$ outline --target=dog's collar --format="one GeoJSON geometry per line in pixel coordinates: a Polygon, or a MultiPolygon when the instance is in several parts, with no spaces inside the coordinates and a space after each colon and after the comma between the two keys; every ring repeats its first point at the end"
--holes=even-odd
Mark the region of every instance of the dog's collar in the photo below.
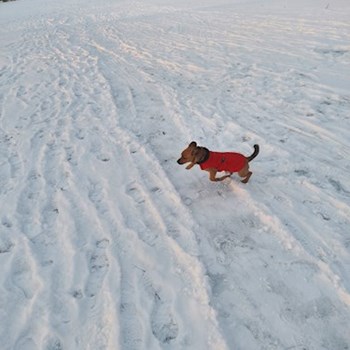
{"type": "Polygon", "coordinates": [[[203,147],[202,148],[205,152],[205,154],[201,160],[197,161],[197,164],[201,164],[205,162],[209,159],[210,153],[210,152],[207,148],[203,147]]]}

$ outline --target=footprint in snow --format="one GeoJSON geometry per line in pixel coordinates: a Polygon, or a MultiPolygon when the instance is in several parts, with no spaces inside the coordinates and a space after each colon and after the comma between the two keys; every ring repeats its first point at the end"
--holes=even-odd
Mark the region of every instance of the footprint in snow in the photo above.
{"type": "Polygon", "coordinates": [[[14,349],[15,350],[37,350],[38,348],[38,346],[32,338],[28,337],[21,337],[16,343],[14,349]]]}
{"type": "Polygon", "coordinates": [[[11,228],[12,227],[12,223],[10,219],[6,216],[3,216],[1,222],[3,226],[7,228],[11,228]]]}
{"type": "Polygon", "coordinates": [[[212,273],[208,273],[209,280],[211,287],[213,295],[216,297],[220,296],[226,289],[227,291],[227,277],[225,274],[221,274],[217,273],[218,274],[212,273]]]}
{"type": "Polygon", "coordinates": [[[173,340],[176,339],[179,333],[179,328],[177,323],[170,309],[161,299],[157,293],[155,293],[155,300],[153,308],[151,315],[151,325],[152,331],[154,335],[159,341],[159,342],[164,344],[169,343],[173,340]]]}
{"type": "Polygon", "coordinates": [[[15,245],[11,238],[12,234],[12,230],[10,230],[12,226],[12,223],[10,219],[5,216],[1,219],[1,224],[4,226],[5,230],[1,233],[0,238],[0,254],[4,253],[8,253],[12,251],[12,250],[15,245]]]}
{"type": "Polygon", "coordinates": [[[77,139],[82,140],[86,137],[86,133],[84,129],[80,129],[76,132],[75,136],[77,139]]]}
{"type": "Polygon", "coordinates": [[[295,169],[294,172],[297,176],[307,176],[309,173],[309,171],[304,169],[295,169]]]}
{"type": "Polygon", "coordinates": [[[232,238],[229,237],[224,235],[220,235],[216,237],[215,237],[213,241],[215,246],[215,248],[217,251],[217,262],[221,265],[225,266],[229,265],[232,261],[231,253],[234,251],[236,245],[235,244],[232,238]]]}
{"type": "Polygon", "coordinates": [[[34,295],[35,288],[35,284],[33,279],[31,266],[30,266],[29,262],[25,260],[25,258],[21,257],[15,259],[12,264],[11,278],[14,285],[19,288],[27,299],[32,299],[34,295]]]}
{"type": "Polygon", "coordinates": [[[143,204],[146,200],[146,199],[139,187],[134,183],[132,183],[127,186],[127,190],[126,191],[129,196],[138,204],[143,204]]]}
{"type": "Polygon", "coordinates": [[[106,250],[110,242],[106,239],[101,240],[96,242],[96,247],[89,256],[89,275],[86,283],[85,290],[85,294],[89,297],[93,297],[97,295],[101,289],[106,275],[109,269],[109,260],[106,253],[106,250]]]}
{"type": "Polygon", "coordinates": [[[331,178],[327,180],[329,181],[329,182],[338,193],[342,192],[343,193],[349,195],[350,193],[350,191],[346,190],[340,182],[331,178]]]}
{"type": "MultiPolygon", "coordinates": [[[[129,211],[127,216],[128,220],[127,219],[128,224],[132,229],[136,231],[140,239],[147,244],[154,247],[156,241],[158,237],[156,226],[156,221],[154,221],[152,215],[148,206],[140,205],[145,203],[147,199],[142,190],[137,184],[131,183],[126,187],[126,192],[131,198],[134,202],[139,213],[136,218],[133,216],[129,218],[129,211]]],[[[159,189],[154,188],[150,191],[159,191],[159,189]]]]}
{"type": "Polygon", "coordinates": [[[9,253],[11,252],[14,246],[14,243],[8,239],[3,237],[0,237],[0,254],[9,253]]]}
{"type": "Polygon", "coordinates": [[[311,321],[316,322],[316,320],[324,320],[325,323],[327,319],[331,319],[333,315],[337,312],[335,307],[330,299],[326,297],[321,297],[305,303],[300,303],[296,302],[292,303],[288,300],[285,304],[282,310],[281,314],[282,318],[283,318],[290,322],[300,324],[306,323],[311,321]]]}
{"type": "Polygon", "coordinates": [[[63,350],[64,348],[61,341],[58,337],[54,336],[52,337],[48,337],[45,342],[45,346],[44,349],[47,350],[63,350]]]}
{"type": "Polygon", "coordinates": [[[24,86],[20,86],[17,91],[16,96],[16,97],[20,98],[25,95],[27,94],[25,93],[27,93],[25,88],[24,86]]]}
{"type": "Polygon", "coordinates": [[[349,52],[348,50],[332,48],[318,48],[314,49],[314,51],[319,54],[332,57],[339,57],[343,56],[349,52]]]}
{"type": "Polygon", "coordinates": [[[122,331],[123,343],[126,349],[138,349],[142,348],[142,344],[144,344],[144,328],[142,323],[139,319],[139,312],[136,307],[134,303],[130,302],[123,302],[120,306],[121,319],[123,320],[122,327],[122,331]]]}
{"type": "Polygon", "coordinates": [[[155,287],[151,275],[144,270],[143,270],[140,279],[147,293],[153,300],[153,305],[150,319],[152,332],[157,339],[160,343],[165,344],[169,343],[173,340],[176,339],[179,333],[179,328],[174,316],[168,303],[163,300],[159,291],[155,287]]]}
{"type": "Polygon", "coordinates": [[[98,153],[96,157],[99,160],[103,162],[108,162],[110,160],[111,156],[107,153],[98,153]]]}
{"type": "Polygon", "coordinates": [[[76,166],[78,165],[78,161],[76,156],[74,148],[70,146],[66,146],[68,147],[65,147],[66,157],[66,159],[71,165],[76,166]]]}

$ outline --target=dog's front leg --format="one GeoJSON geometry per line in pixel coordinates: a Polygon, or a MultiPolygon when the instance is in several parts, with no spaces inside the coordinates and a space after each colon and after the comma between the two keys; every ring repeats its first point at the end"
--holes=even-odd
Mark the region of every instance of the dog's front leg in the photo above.
{"type": "Polygon", "coordinates": [[[195,164],[196,166],[196,163],[191,162],[186,168],[187,170],[191,169],[195,164]]]}
{"type": "Polygon", "coordinates": [[[221,177],[216,178],[217,171],[214,169],[208,169],[209,173],[209,178],[210,180],[215,182],[222,181],[227,178],[231,176],[231,174],[225,175],[221,177]]]}

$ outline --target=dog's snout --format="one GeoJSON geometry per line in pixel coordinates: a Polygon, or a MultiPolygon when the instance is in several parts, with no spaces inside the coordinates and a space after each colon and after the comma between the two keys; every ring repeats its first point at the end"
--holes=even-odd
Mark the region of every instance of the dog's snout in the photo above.
{"type": "Polygon", "coordinates": [[[181,158],[177,160],[178,165],[179,164],[183,164],[181,162],[181,158]]]}

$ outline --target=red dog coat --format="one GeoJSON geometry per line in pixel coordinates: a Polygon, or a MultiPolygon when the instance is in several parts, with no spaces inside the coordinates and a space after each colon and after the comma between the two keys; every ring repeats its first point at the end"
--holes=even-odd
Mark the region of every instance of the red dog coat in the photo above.
{"type": "Polygon", "coordinates": [[[210,168],[215,168],[218,172],[224,171],[231,172],[231,173],[240,171],[246,165],[247,161],[246,157],[239,153],[229,152],[215,152],[209,151],[209,158],[204,162],[199,164],[201,169],[204,170],[210,168]]]}

